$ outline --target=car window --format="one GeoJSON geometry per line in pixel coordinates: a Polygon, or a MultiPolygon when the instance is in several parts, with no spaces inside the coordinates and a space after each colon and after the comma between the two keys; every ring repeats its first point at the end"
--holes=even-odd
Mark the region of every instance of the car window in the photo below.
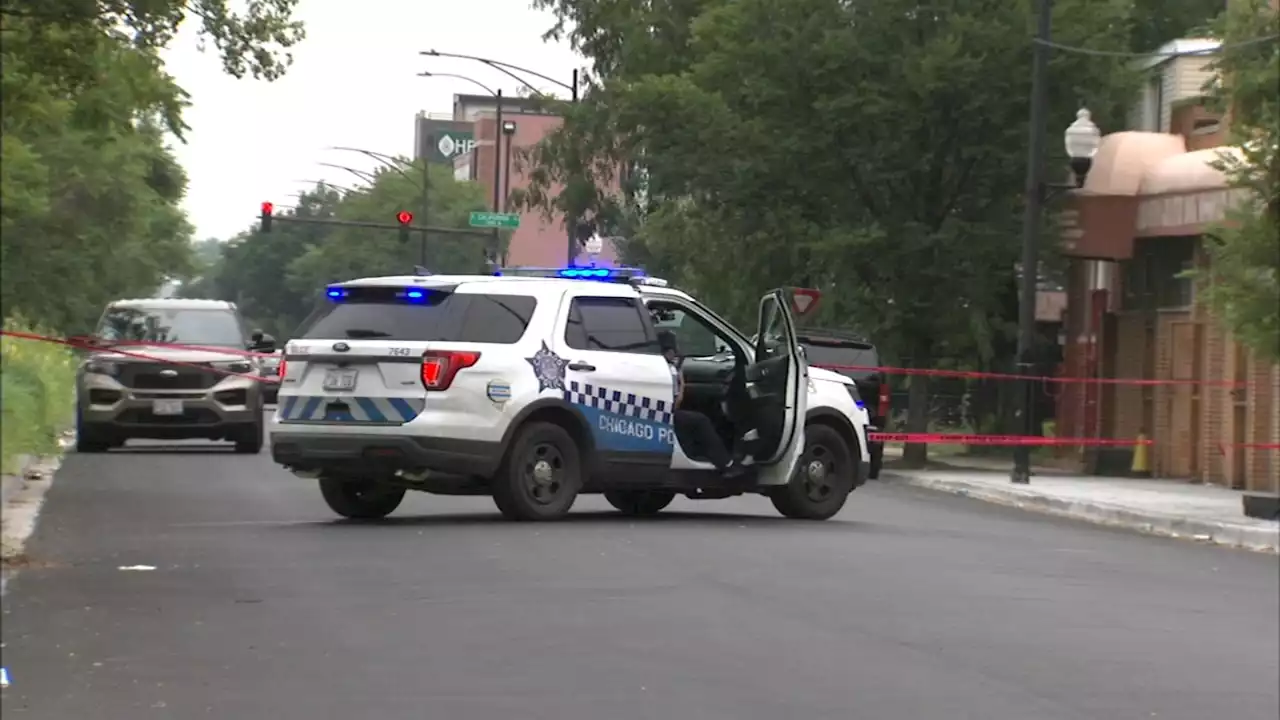
{"type": "Polygon", "coordinates": [[[536,307],[536,300],[532,296],[485,294],[459,294],[444,290],[425,289],[422,299],[407,302],[399,288],[351,288],[349,296],[338,302],[329,302],[314,314],[298,337],[305,339],[371,339],[422,342],[432,341],[512,344],[521,340],[536,307]]]}
{"type": "Polygon", "coordinates": [[[572,300],[565,332],[565,341],[568,346],[575,349],[660,354],[654,330],[634,298],[580,296],[572,300]]]}
{"type": "Polygon", "coordinates": [[[809,341],[804,343],[808,360],[813,365],[853,367],[870,369],[879,366],[878,353],[874,347],[854,346],[847,344],[831,344],[809,341]]]}
{"type": "Polygon", "coordinates": [[[777,302],[768,302],[761,305],[758,327],[762,329],[762,335],[756,339],[756,362],[761,362],[787,354],[789,349],[786,340],[786,329],[784,317],[780,307],[777,302]]]}
{"type": "Polygon", "coordinates": [[[246,339],[241,324],[234,311],[224,308],[152,308],[132,306],[109,306],[100,319],[95,336],[109,342],[152,342],[224,347],[244,347],[246,339]]]}
{"type": "Polygon", "coordinates": [[[650,304],[650,313],[658,330],[667,330],[674,334],[678,343],[679,355],[686,357],[710,357],[733,352],[730,347],[704,319],[681,308],[659,304],[650,304]]]}
{"type": "Polygon", "coordinates": [[[458,341],[465,342],[500,344],[513,344],[519,342],[527,329],[536,308],[536,299],[531,296],[507,295],[486,295],[462,295],[467,301],[467,307],[458,341]]]}

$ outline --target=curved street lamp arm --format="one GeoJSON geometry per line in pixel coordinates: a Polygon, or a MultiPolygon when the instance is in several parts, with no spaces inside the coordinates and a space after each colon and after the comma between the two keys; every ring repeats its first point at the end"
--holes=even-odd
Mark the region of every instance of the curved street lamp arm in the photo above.
{"type": "Polygon", "coordinates": [[[322,162],[318,162],[319,165],[343,170],[352,174],[371,184],[375,182],[376,178],[373,174],[358,170],[345,166],[322,162]]]}
{"type": "Polygon", "coordinates": [[[405,172],[404,167],[405,163],[402,159],[380,153],[359,148],[336,146],[332,146],[327,149],[333,150],[355,152],[363,154],[377,161],[385,167],[396,172],[416,186],[420,186],[419,181],[405,172]]]}
{"type": "Polygon", "coordinates": [[[346,186],[329,181],[312,179],[297,179],[292,182],[305,183],[322,186],[339,190],[345,192],[350,193],[359,192],[346,186]]]}
{"type": "MultiPolygon", "coordinates": [[[[421,55],[462,59],[480,62],[504,71],[515,70],[538,78],[572,92],[575,90],[571,85],[543,74],[512,64],[483,57],[442,52],[434,50],[420,51],[421,55]]],[[[528,83],[521,80],[522,84],[528,85],[528,83]]]]}
{"type": "Polygon", "coordinates": [[[376,160],[388,166],[402,166],[409,163],[402,158],[389,155],[365,149],[345,146],[331,146],[327,149],[341,151],[358,152],[376,160]]]}
{"type": "Polygon", "coordinates": [[[470,77],[458,74],[448,73],[436,73],[425,71],[417,74],[421,77],[454,78],[467,81],[483,89],[490,95],[496,97],[497,93],[488,86],[470,77]]]}

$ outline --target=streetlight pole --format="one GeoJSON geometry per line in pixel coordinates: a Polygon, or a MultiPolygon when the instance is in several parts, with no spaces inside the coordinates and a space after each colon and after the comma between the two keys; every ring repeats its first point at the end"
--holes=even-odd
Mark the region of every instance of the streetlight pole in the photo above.
{"type": "MultiPolygon", "coordinates": [[[[1082,187],[1100,140],[1098,128],[1091,121],[1089,111],[1081,108],[1076,121],[1066,130],[1065,143],[1074,176],[1074,183],[1066,185],[1049,184],[1044,180],[1045,128],[1048,101],[1047,82],[1049,43],[1051,38],[1052,0],[1039,0],[1036,39],[1034,44],[1031,86],[1029,141],[1024,196],[1025,201],[1021,263],[1018,333],[1017,338],[1017,373],[1022,376],[1018,415],[1023,433],[1029,436],[1036,435],[1035,401],[1036,381],[1031,379],[1035,372],[1038,341],[1035,315],[1039,273],[1039,234],[1044,206],[1054,192],[1082,187]]],[[[1030,484],[1030,446],[1016,446],[1010,481],[1015,484],[1030,484]]]]}
{"type": "MultiPolygon", "coordinates": [[[[1039,229],[1042,217],[1045,131],[1047,108],[1047,78],[1049,42],[1051,36],[1052,0],[1038,0],[1037,41],[1033,46],[1030,113],[1030,133],[1024,194],[1025,201],[1021,263],[1021,278],[1017,343],[1017,373],[1029,377],[1033,369],[1032,354],[1035,345],[1035,305],[1038,282],[1039,229]]],[[[1033,399],[1034,381],[1025,379],[1020,381],[1022,388],[1019,414],[1024,434],[1034,435],[1033,399]]],[[[1015,450],[1015,460],[1011,481],[1016,484],[1030,483],[1030,446],[1017,446],[1015,450]]]]}

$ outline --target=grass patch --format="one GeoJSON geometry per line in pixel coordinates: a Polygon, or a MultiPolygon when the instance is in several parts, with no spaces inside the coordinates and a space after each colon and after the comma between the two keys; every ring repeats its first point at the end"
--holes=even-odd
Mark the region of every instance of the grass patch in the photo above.
{"type": "MultiPolygon", "coordinates": [[[[51,343],[1,336],[0,344],[0,465],[5,473],[19,472],[16,462],[23,455],[50,455],[57,449],[57,435],[69,425],[73,417],[77,360],[73,352],[64,346],[51,343]]],[[[53,333],[27,327],[17,320],[6,320],[5,330],[31,332],[48,335],[53,333]]]]}

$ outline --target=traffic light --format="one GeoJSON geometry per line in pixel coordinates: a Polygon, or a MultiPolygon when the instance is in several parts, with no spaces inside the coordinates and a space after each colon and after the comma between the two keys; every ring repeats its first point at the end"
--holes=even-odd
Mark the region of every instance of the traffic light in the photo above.
{"type": "Polygon", "coordinates": [[[410,225],[413,219],[413,214],[407,211],[401,211],[396,214],[396,219],[400,226],[399,237],[401,243],[407,243],[410,238],[410,225]]]}
{"type": "Polygon", "coordinates": [[[261,232],[266,233],[271,232],[271,228],[273,215],[273,203],[269,202],[263,202],[261,205],[261,232]]]}

